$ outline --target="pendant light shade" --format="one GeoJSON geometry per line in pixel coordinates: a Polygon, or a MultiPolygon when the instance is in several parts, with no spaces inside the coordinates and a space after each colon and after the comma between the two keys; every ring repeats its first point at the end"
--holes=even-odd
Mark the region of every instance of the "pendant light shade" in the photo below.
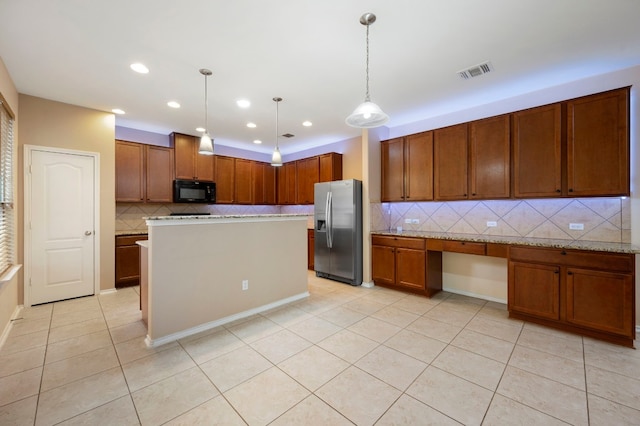
{"type": "Polygon", "coordinates": [[[376,16],[371,13],[364,13],[360,19],[360,23],[366,26],[366,87],[365,100],[355,109],[353,113],[346,118],[345,122],[350,126],[358,128],[371,128],[378,127],[386,123],[389,119],[388,115],[383,112],[381,108],[370,100],[369,83],[369,26],[375,22],[376,16]]]}
{"type": "Polygon", "coordinates": [[[275,143],[275,147],[274,151],[272,155],[271,165],[276,167],[283,166],[281,154],[279,150],[278,139],[279,135],[278,126],[278,105],[283,99],[279,97],[274,97],[273,100],[276,104],[276,126],[275,143]]]}
{"type": "Polygon", "coordinates": [[[210,136],[208,130],[208,101],[207,84],[207,80],[208,76],[213,75],[211,71],[203,68],[198,71],[204,76],[205,80],[205,129],[203,134],[200,139],[200,141],[198,153],[205,155],[213,155],[213,141],[210,136]]]}

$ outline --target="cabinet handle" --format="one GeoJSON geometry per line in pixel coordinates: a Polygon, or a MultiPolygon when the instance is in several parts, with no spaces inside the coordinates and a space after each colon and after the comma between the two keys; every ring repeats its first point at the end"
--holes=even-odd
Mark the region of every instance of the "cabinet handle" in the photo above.
{"type": "Polygon", "coordinates": [[[472,196],[476,196],[476,193],[472,193],[472,196]]]}
{"type": "Polygon", "coordinates": [[[573,272],[569,272],[566,274],[570,275],[573,275],[573,272]]]}
{"type": "Polygon", "coordinates": [[[554,273],[555,274],[559,274],[559,270],[555,270],[554,273]]]}
{"type": "Polygon", "coordinates": [[[561,190],[560,189],[556,189],[556,190],[557,193],[561,193],[561,190]]]}
{"type": "Polygon", "coordinates": [[[465,245],[465,242],[461,242],[461,245],[465,245]]]}
{"type": "Polygon", "coordinates": [[[569,192],[573,192],[573,189],[569,189],[569,192]]]}
{"type": "Polygon", "coordinates": [[[562,250],[561,253],[561,255],[567,255],[567,252],[564,250],[562,250]]]}

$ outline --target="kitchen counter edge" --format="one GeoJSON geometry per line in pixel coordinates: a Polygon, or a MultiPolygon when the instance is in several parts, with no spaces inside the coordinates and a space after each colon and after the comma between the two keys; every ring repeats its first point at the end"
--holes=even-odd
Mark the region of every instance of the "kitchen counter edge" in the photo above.
{"type": "Polygon", "coordinates": [[[624,243],[618,243],[591,241],[580,241],[555,239],[533,238],[487,235],[446,233],[415,231],[404,231],[400,232],[388,231],[372,231],[370,235],[377,235],[403,237],[413,237],[429,239],[449,240],[514,245],[521,245],[550,248],[569,249],[618,253],[635,254],[640,253],[640,246],[624,243]]]}

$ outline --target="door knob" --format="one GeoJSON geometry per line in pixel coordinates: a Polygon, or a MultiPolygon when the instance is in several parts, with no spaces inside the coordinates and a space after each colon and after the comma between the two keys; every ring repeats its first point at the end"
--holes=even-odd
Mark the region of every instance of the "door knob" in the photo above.
{"type": "Polygon", "coordinates": [[[92,231],[85,231],[85,236],[88,236],[92,235],[92,231]]]}

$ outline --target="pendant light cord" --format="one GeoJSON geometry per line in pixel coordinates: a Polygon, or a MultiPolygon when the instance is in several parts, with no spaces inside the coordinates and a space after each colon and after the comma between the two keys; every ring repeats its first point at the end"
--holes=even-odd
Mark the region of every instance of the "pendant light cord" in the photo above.
{"type": "Polygon", "coordinates": [[[370,101],[369,84],[369,28],[370,24],[367,24],[366,27],[366,90],[365,101],[368,102],[370,101]]]}
{"type": "Polygon", "coordinates": [[[208,134],[208,95],[207,97],[208,91],[207,81],[208,79],[208,75],[205,74],[205,133],[208,134]]]}
{"type": "Polygon", "coordinates": [[[279,131],[278,127],[279,117],[279,101],[276,101],[276,143],[276,149],[279,150],[279,145],[278,141],[279,131]]]}

